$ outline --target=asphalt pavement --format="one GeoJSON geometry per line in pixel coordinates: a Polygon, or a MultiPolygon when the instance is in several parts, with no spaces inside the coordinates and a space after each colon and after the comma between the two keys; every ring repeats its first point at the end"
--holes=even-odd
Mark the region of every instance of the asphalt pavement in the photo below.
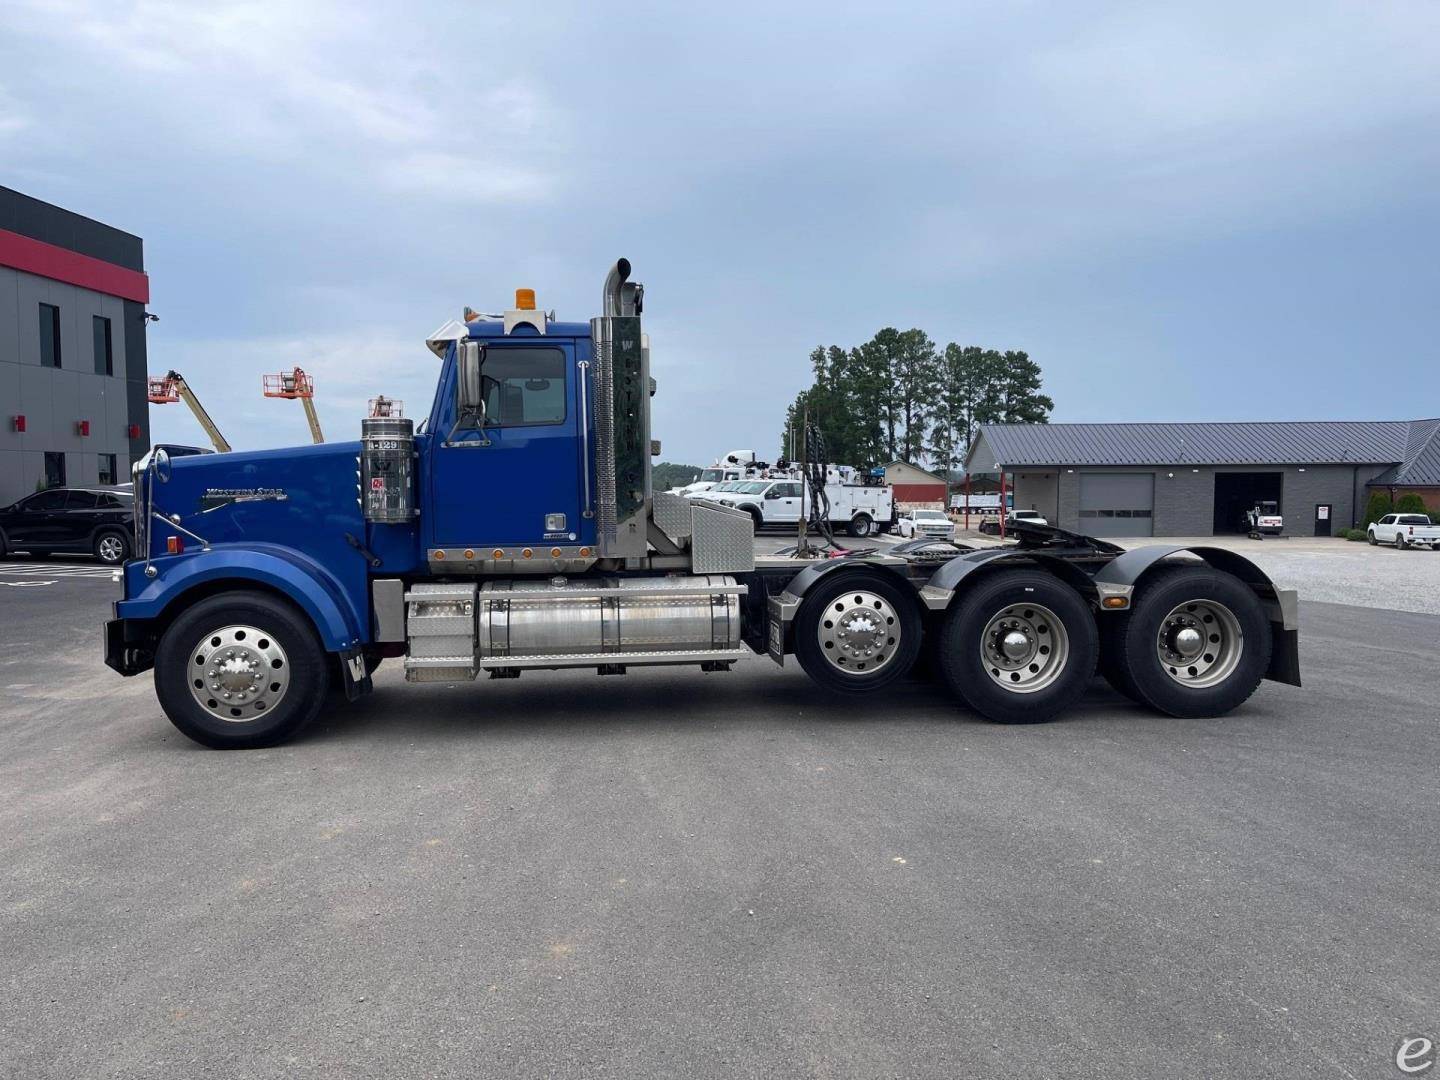
{"type": "Polygon", "coordinates": [[[752,657],[725,675],[653,668],[618,677],[553,672],[463,686],[406,686],[394,661],[380,668],[373,697],[330,713],[300,742],[264,752],[208,752],[175,733],[157,708],[148,676],[125,680],[101,665],[99,627],[117,587],[98,577],[0,573],[0,1077],[960,1077],[1399,1077],[1391,1059],[1403,1034],[1440,1034],[1440,811],[1437,800],[1440,617],[1302,603],[1305,689],[1268,684],[1228,718],[1186,721],[1154,717],[1097,685],[1067,719],[1031,728],[989,725],[926,684],[909,684],[880,702],[822,697],[795,666],[752,657]]]}

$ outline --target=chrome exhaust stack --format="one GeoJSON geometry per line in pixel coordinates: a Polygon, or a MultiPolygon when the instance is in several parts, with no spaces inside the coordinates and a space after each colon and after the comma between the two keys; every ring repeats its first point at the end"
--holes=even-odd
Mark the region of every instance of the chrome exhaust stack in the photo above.
{"type": "Polygon", "coordinates": [[[648,523],[650,515],[650,428],[648,350],[644,350],[640,316],[643,305],[643,286],[629,280],[632,265],[622,257],[608,270],[602,292],[602,316],[590,320],[594,363],[594,407],[597,545],[599,557],[643,560],[648,552],[648,523]]]}

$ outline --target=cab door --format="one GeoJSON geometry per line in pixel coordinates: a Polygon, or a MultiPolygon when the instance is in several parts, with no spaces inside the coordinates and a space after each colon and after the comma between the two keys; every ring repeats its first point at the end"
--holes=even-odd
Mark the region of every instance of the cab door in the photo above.
{"type": "Polygon", "coordinates": [[[582,470],[587,460],[580,447],[574,342],[539,339],[487,342],[482,377],[486,407],[483,428],[473,420],[456,429],[455,388],[452,363],[434,424],[427,518],[429,546],[441,548],[508,549],[521,545],[570,545],[587,542],[588,523],[582,523],[582,470]]]}

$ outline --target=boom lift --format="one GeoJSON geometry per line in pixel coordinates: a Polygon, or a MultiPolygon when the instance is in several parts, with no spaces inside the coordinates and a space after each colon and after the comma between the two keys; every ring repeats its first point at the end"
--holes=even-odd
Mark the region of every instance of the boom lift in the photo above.
{"type": "Polygon", "coordinates": [[[211,441],[218,453],[227,453],[231,451],[231,447],[185,380],[177,371],[172,370],[162,376],[152,376],[148,378],[147,393],[148,401],[153,404],[165,404],[184,401],[211,441]]]}
{"type": "Polygon", "coordinates": [[[325,442],[313,401],[314,393],[313,378],[297,366],[292,371],[263,375],[262,380],[262,391],[266,398],[298,399],[302,401],[313,444],[321,444],[325,442]]]}
{"type": "MultiPolygon", "coordinates": [[[[621,676],[631,667],[667,665],[722,673],[751,653],[794,660],[826,690],[855,695],[881,693],[914,672],[935,675],[974,712],[1004,724],[1044,721],[1077,702],[1098,668],[1118,691],[1169,716],[1215,716],[1240,706],[1265,678],[1299,685],[1296,599],[1240,554],[1207,546],[1160,545],[1127,551],[1102,540],[1016,519],[1014,545],[980,549],[926,537],[874,551],[843,551],[805,536],[787,553],[756,553],[751,515],[715,502],[652,491],[651,345],[642,327],[643,292],[621,259],[606,276],[599,317],[566,323],[536,308],[533,292],[518,290],[514,307],[496,318],[472,313],[437,330],[426,343],[440,361],[437,390],[422,425],[394,415],[362,418],[358,442],[173,459],[159,446],[136,483],[137,557],[125,565],[123,596],[106,628],[106,664],[127,676],[153,668],[159,704],[177,728],[200,743],[224,749],[271,745],[292,737],[341,691],[350,699],[373,690],[370,672],[387,657],[400,663],[407,683],[464,683],[570,667],[621,676]]],[[[802,453],[803,477],[821,507],[828,477],[822,440],[810,437],[802,453]]],[[[814,520],[824,542],[829,521],[823,509],[814,520]]]]}

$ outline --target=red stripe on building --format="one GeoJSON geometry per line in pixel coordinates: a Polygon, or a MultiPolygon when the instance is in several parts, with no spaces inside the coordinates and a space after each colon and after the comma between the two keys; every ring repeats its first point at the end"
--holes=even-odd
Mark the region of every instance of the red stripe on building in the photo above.
{"type": "Polygon", "coordinates": [[[0,265],[124,299],[145,303],[150,299],[148,275],[9,231],[0,229],[0,265]]]}

